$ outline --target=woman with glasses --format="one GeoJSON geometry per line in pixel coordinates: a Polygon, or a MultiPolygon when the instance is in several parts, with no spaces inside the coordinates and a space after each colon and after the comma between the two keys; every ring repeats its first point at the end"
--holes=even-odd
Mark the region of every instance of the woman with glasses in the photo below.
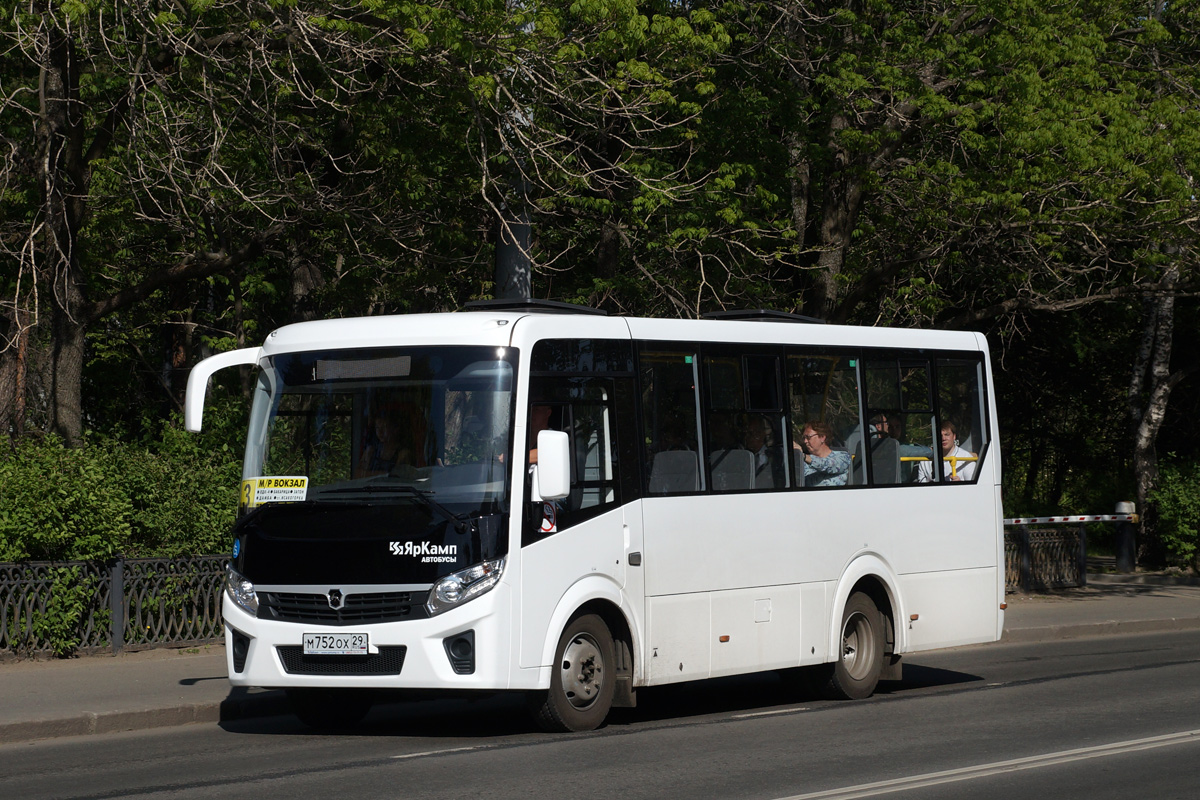
{"type": "Polygon", "coordinates": [[[833,450],[830,444],[834,439],[833,431],[829,424],[823,421],[805,422],[799,444],[803,453],[804,487],[842,486],[846,484],[852,458],[846,452],[833,450]]]}

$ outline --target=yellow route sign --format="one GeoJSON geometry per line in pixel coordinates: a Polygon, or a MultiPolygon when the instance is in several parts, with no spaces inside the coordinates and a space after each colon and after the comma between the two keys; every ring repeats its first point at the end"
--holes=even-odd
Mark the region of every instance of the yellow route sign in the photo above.
{"type": "Polygon", "coordinates": [[[307,491],[307,476],[273,476],[248,479],[242,481],[239,503],[240,510],[246,510],[269,502],[299,502],[305,500],[307,491]]]}

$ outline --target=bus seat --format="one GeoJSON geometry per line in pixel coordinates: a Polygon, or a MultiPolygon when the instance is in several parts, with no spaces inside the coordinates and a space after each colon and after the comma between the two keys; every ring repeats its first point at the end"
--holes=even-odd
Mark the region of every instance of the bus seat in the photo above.
{"type": "Polygon", "coordinates": [[[651,470],[649,485],[649,494],[667,494],[698,491],[700,488],[699,467],[696,453],[688,450],[670,450],[657,453],[654,457],[651,470]]]}
{"type": "Polygon", "coordinates": [[[742,449],[729,449],[714,452],[710,458],[714,491],[729,491],[748,490],[754,487],[754,457],[749,451],[742,449]]]}
{"type": "Polygon", "coordinates": [[[900,465],[899,442],[889,437],[879,440],[873,444],[871,450],[872,472],[875,485],[883,485],[900,483],[901,478],[900,465]]]}
{"type": "MultiPolygon", "coordinates": [[[[857,427],[846,437],[846,450],[852,457],[852,467],[847,481],[847,485],[862,485],[866,483],[863,453],[863,439],[861,427],[857,427]]],[[[802,471],[796,474],[803,476],[802,471]]]]}

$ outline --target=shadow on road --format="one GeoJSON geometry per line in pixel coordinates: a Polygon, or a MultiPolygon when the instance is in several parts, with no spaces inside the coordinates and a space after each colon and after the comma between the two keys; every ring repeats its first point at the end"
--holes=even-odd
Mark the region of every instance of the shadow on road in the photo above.
{"type": "MultiPolygon", "coordinates": [[[[247,735],[289,735],[306,736],[335,734],[377,737],[403,737],[481,739],[537,733],[521,694],[482,694],[465,697],[433,697],[419,693],[390,693],[377,704],[362,723],[344,731],[315,731],[287,712],[286,699],[279,697],[273,716],[222,720],[221,727],[229,732],[247,735]]],[[[839,701],[826,700],[808,693],[793,679],[776,672],[762,673],[638,689],[638,707],[612,709],[605,728],[618,729],[650,723],[683,722],[713,716],[753,713],[803,705],[809,709],[840,706],[839,701]]],[[[956,671],[905,663],[903,681],[882,681],[876,692],[877,696],[901,696],[906,692],[980,682],[979,676],[956,671]]]]}

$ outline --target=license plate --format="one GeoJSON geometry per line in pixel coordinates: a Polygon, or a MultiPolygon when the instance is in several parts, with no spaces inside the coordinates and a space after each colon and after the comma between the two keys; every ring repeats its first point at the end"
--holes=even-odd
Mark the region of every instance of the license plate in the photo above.
{"type": "Polygon", "coordinates": [[[303,638],[303,654],[308,655],[365,655],[369,653],[369,637],[367,633],[338,633],[334,634],[316,633],[304,633],[303,638]]]}

